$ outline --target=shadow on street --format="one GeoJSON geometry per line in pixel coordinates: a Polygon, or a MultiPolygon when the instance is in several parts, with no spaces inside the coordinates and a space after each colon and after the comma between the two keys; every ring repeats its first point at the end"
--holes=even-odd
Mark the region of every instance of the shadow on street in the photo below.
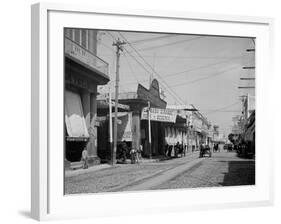
{"type": "MultiPolygon", "coordinates": [[[[220,185],[224,186],[228,186],[247,185],[255,185],[255,161],[252,161],[246,160],[244,161],[228,161],[228,172],[225,172],[223,182],[219,183],[220,185]]],[[[219,161],[224,163],[227,161],[219,161]]]]}

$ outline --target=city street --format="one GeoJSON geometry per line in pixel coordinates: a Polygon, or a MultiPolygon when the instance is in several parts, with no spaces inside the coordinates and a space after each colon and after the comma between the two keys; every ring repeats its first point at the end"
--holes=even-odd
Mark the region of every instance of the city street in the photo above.
{"type": "Polygon", "coordinates": [[[210,187],[248,185],[255,184],[255,161],[251,159],[238,158],[234,152],[229,152],[223,151],[214,153],[211,158],[207,157],[202,158],[198,158],[198,152],[193,153],[189,153],[186,157],[149,163],[131,164],[118,164],[114,167],[106,166],[104,168],[74,175],[66,176],[65,189],[65,194],[88,193],[109,192],[147,190],[156,189],[166,189],[185,188],[210,187]]]}

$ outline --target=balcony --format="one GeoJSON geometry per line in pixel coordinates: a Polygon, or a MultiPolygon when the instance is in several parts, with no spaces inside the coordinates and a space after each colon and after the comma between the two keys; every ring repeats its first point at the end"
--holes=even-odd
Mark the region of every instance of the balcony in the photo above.
{"type": "Polygon", "coordinates": [[[88,67],[92,70],[103,75],[106,75],[108,79],[108,63],[104,61],[91,52],[67,37],[65,37],[65,55],[70,58],[73,59],[79,63],[88,67]]]}

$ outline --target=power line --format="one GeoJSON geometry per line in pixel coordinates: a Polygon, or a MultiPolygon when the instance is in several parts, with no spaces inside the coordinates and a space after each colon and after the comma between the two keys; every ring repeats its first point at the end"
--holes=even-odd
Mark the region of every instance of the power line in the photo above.
{"type": "MultiPolygon", "coordinates": [[[[246,57],[244,56],[238,56],[228,57],[230,56],[222,57],[212,57],[196,56],[181,56],[165,55],[157,55],[157,59],[161,59],[162,58],[166,59],[170,58],[177,59],[196,59],[200,60],[204,59],[209,60],[226,59],[236,60],[246,57]]],[[[155,56],[153,55],[141,55],[145,58],[152,58],[155,56]]],[[[106,56],[113,56],[110,54],[101,54],[99,55],[106,56]]]]}
{"type": "MultiPolygon", "coordinates": [[[[137,63],[146,71],[150,74],[150,70],[149,72],[145,66],[144,68],[144,65],[135,58],[125,47],[124,49],[137,63]]],[[[109,33],[114,40],[116,38],[111,34],[109,33]]],[[[176,96],[174,96],[171,94],[172,97],[178,101],[175,97],[176,96]]],[[[122,36],[120,32],[118,33],[122,36]]],[[[125,39],[123,35],[123,37],[126,41],[126,37],[125,39]]],[[[163,88],[167,90],[169,89],[163,88]]],[[[130,46],[134,49],[131,45],[130,46]]]]}
{"type": "Polygon", "coordinates": [[[125,60],[126,60],[128,65],[130,69],[132,74],[133,74],[139,84],[139,80],[133,70],[130,63],[129,62],[129,61],[126,55],[124,54],[123,54],[125,58],[125,60]]]}
{"type": "Polygon", "coordinates": [[[182,43],[191,41],[203,38],[205,37],[201,36],[199,37],[197,37],[190,39],[178,41],[175,42],[162,45],[158,45],[156,46],[150,47],[139,49],[137,50],[140,51],[150,50],[152,49],[164,47],[173,45],[182,43]]]}
{"type": "Polygon", "coordinates": [[[131,44],[137,44],[141,42],[152,41],[153,41],[166,38],[173,37],[178,37],[175,35],[169,34],[171,35],[167,35],[159,37],[148,38],[140,40],[132,41],[131,44]]]}
{"type": "Polygon", "coordinates": [[[239,103],[241,102],[239,101],[240,102],[235,102],[229,105],[222,107],[218,109],[212,110],[204,110],[200,109],[200,111],[208,111],[210,112],[206,114],[208,114],[218,112],[234,112],[232,111],[226,111],[228,110],[224,111],[224,109],[226,109],[238,104],[239,103]]]}
{"type": "Polygon", "coordinates": [[[132,55],[125,47],[124,49],[137,63],[147,72],[148,72],[149,75],[150,71],[145,67],[144,66],[144,65],[135,58],[134,55],[132,55]]]}
{"type": "MultiPolygon", "coordinates": [[[[144,67],[142,63],[137,60],[134,56],[135,55],[132,55],[124,46],[123,49],[138,63],[143,69],[149,73],[151,72],[148,70],[146,69],[148,68],[144,67]]],[[[111,33],[107,31],[107,33],[114,39],[112,40],[116,40],[116,39],[111,33]]]]}
{"type": "Polygon", "coordinates": [[[145,63],[148,67],[150,67],[153,72],[161,79],[164,84],[165,82],[165,85],[169,88],[165,90],[170,91],[170,93],[172,92],[175,97],[176,95],[176,98],[175,98],[179,103],[183,103],[184,105],[184,101],[171,89],[170,88],[169,86],[164,79],[162,79],[162,78],[160,74],[159,76],[158,72],[156,72],[154,68],[147,62],[146,61],[140,54],[130,43],[120,32],[118,32],[121,37],[125,39],[125,40],[137,54],[145,63]],[[179,100],[179,101],[176,99],[177,97],[179,100]]]}
{"type": "Polygon", "coordinates": [[[175,73],[171,73],[171,74],[164,75],[164,77],[173,77],[181,74],[186,73],[193,71],[197,71],[198,70],[207,68],[217,65],[225,63],[230,61],[232,60],[225,60],[227,61],[223,61],[219,62],[206,65],[197,67],[192,69],[187,70],[175,73]]]}
{"type": "Polygon", "coordinates": [[[105,44],[101,42],[99,43],[111,51],[115,53],[115,51],[111,48],[105,44]]]}
{"type": "MultiPolygon", "coordinates": [[[[209,57],[205,56],[207,57],[201,56],[181,56],[165,55],[157,55],[157,58],[171,58],[175,59],[173,58],[184,59],[204,59],[208,60],[213,59],[232,59],[230,60],[236,59],[240,59],[246,56],[239,56],[227,57],[229,56],[223,57],[209,57]]],[[[151,58],[155,56],[152,55],[141,55],[145,58],[151,58]]]]}
{"type": "Polygon", "coordinates": [[[218,73],[213,74],[209,76],[194,80],[188,82],[180,83],[170,86],[172,87],[184,85],[192,84],[196,82],[211,78],[215,77],[216,76],[220,75],[232,70],[239,68],[240,67],[236,66],[229,69],[218,73]]]}
{"type": "MultiPolygon", "coordinates": [[[[130,43],[120,32],[118,32],[120,36],[124,38],[131,47],[144,62],[149,66],[156,75],[158,75],[159,78],[162,79],[161,75],[158,74],[152,66],[148,63],[146,61],[140,54],[130,43]]],[[[171,89],[169,89],[169,85],[165,82],[165,80],[162,81],[167,85],[168,89],[165,90],[170,91],[170,93],[172,92],[175,98],[175,95],[176,96],[175,100],[176,99],[180,104],[182,102],[179,102],[182,101],[183,104],[184,101],[171,89]],[[178,101],[176,98],[178,98],[181,101],[178,101]]]]}

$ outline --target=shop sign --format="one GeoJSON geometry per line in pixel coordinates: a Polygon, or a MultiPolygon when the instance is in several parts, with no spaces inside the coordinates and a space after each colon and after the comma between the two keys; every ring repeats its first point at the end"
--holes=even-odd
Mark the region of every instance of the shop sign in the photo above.
{"type": "MultiPolygon", "coordinates": [[[[177,114],[175,110],[167,109],[154,108],[150,108],[150,120],[155,121],[163,122],[167,122],[176,123],[176,118],[177,114]]],[[[144,108],[142,111],[141,118],[143,120],[148,120],[148,108],[144,108]]]]}
{"type": "Polygon", "coordinates": [[[91,68],[95,70],[99,71],[105,74],[107,74],[107,69],[108,65],[96,56],[73,41],[67,38],[65,38],[65,53],[76,60],[85,64],[91,68]]]}

